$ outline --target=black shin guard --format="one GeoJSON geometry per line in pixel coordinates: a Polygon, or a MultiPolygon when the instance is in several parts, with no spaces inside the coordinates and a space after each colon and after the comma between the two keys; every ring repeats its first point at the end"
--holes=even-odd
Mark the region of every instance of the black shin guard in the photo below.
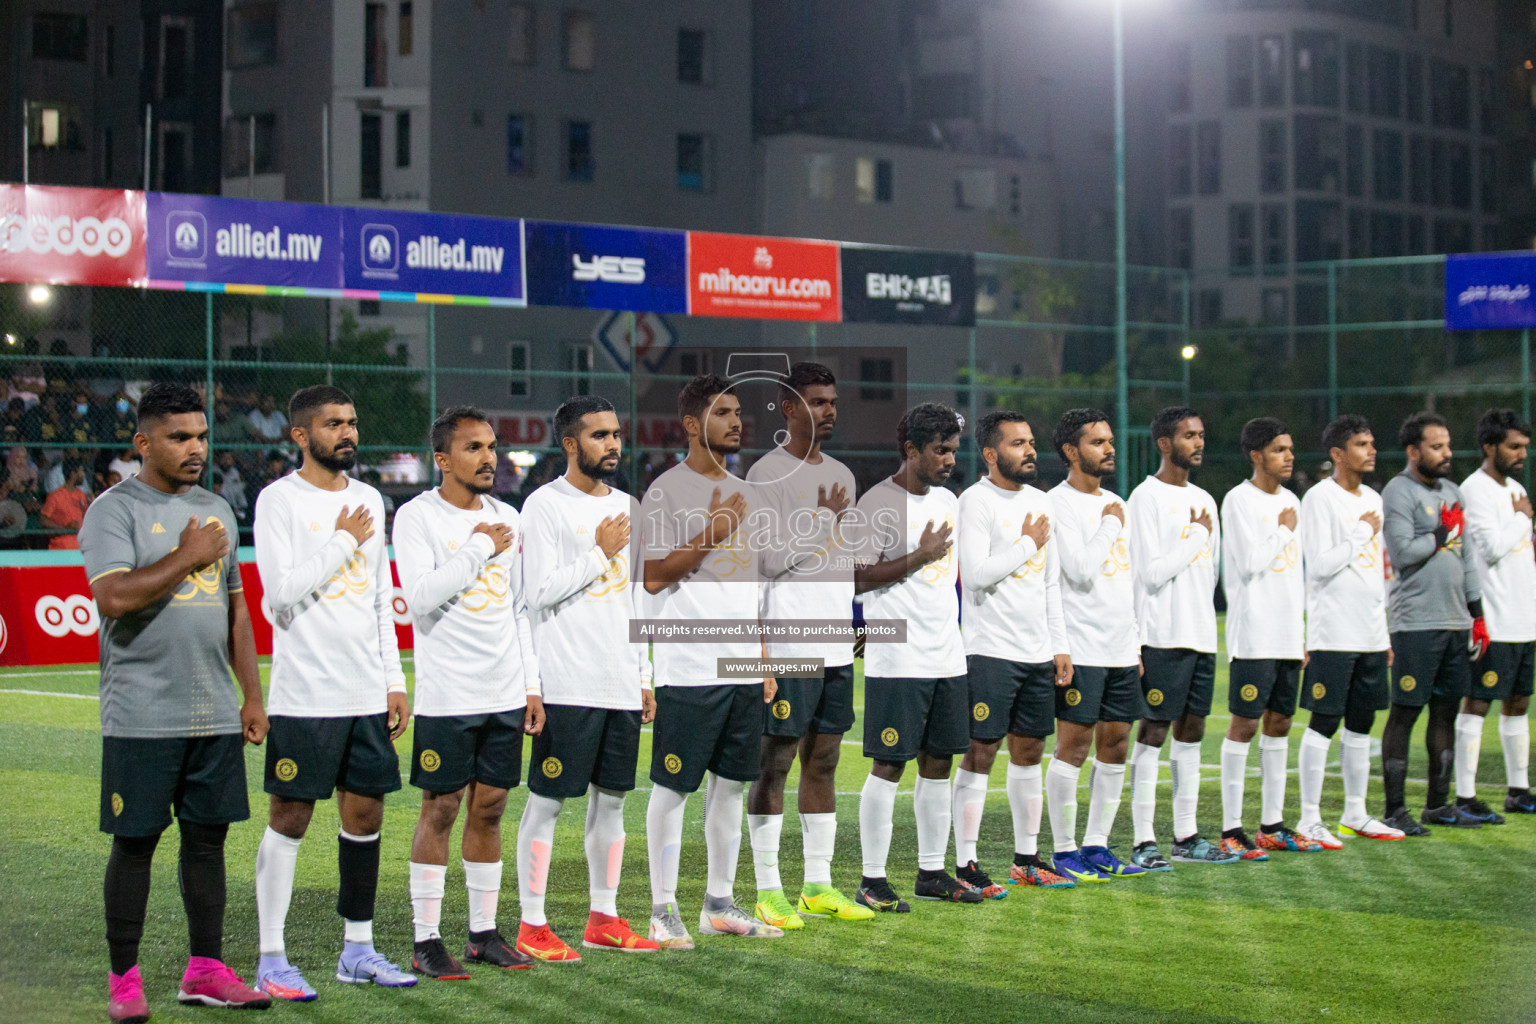
{"type": "Polygon", "coordinates": [[[208,825],[181,820],[179,824],[181,841],[178,870],[181,894],[188,921],[190,955],[222,960],[222,938],[226,900],[226,874],[224,849],[228,825],[208,825]]]}
{"type": "Polygon", "coordinates": [[[152,858],[161,836],[157,835],[142,837],[114,837],[105,875],[103,891],[105,908],[106,932],[112,972],[121,976],[136,965],[143,932],[150,887],[152,858]]]}
{"type": "Polygon", "coordinates": [[[374,914],[380,859],[380,842],[377,836],[367,841],[359,842],[342,834],[339,838],[339,886],[337,910],[345,921],[372,921],[374,914]]]}

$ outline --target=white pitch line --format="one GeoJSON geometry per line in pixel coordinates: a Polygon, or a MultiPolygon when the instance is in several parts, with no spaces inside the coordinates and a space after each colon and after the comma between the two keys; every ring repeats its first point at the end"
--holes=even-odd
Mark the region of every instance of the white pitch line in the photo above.
{"type": "Polygon", "coordinates": [[[99,701],[98,695],[72,693],[53,691],[43,691],[27,689],[6,689],[0,689],[0,694],[10,694],[59,697],[99,701]]]}

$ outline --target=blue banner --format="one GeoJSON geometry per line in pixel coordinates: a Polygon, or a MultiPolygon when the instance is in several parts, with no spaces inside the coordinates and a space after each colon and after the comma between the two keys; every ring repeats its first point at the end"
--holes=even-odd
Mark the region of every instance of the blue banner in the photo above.
{"type": "Polygon", "coordinates": [[[147,274],[151,280],[208,282],[339,290],[342,286],[341,261],[341,210],[324,206],[152,192],[147,194],[147,274]]]}
{"type": "Polygon", "coordinates": [[[529,300],[531,304],[629,311],[683,314],[687,312],[687,244],[685,232],[529,221],[526,226],[529,300]]]}
{"type": "Polygon", "coordinates": [[[482,297],[517,305],[525,304],[523,265],[522,221],[428,213],[349,208],[342,211],[344,280],[346,289],[371,291],[482,297]]]}
{"type": "Polygon", "coordinates": [[[1452,330],[1536,328],[1536,252],[1453,255],[1447,257],[1445,265],[1445,312],[1446,328],[1452,330]]]}

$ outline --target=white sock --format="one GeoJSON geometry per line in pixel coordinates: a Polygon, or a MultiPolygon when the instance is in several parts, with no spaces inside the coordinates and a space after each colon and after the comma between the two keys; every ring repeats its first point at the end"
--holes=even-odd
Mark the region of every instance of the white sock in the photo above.
{"type": "Polygon", "coordinates": [[[717,898],[732,898],[741,842],[743,807],[746,783],[715,776],[711,773],[706,784],[704,811],[704,826],[708,871],[706,895],[717,898]]]}
{"type": "Polygon", "coordinates": [[[1107,846],[1110,833],[1121,801],[1127,767],[1122,763],[1111,764],[1094,759],[1090,773],[1090,806],[1082,846],[1107,846]]]}
{"type": "Polygon", "coordinates": [[[1241,828],[1247,761],[1251,742],[1240,742],[1224,738],[1221,749],[1220,772],[1222,792],[1223,830],[1241,828]]]}
{"type": "Polygon", "coordinates": [[[1482,716],[1460,713],[1455,720],[1455,774],[1456,796],[1460,798],[1473,798],[1476,794],[1476,779],[1483,732],[1484,720],[1482,716]]]}
{"type": "Polygon", "coordinates": [[[462,860],[467,891],[469,931],[477,933],[495,929],[504,862],[475,862],[462,860]]]}
{"type": "Polygon", "coordinates": [[[1043,797],[1042,788],[1042,769],[1040,765],[1020,766],[1010,761],[1007,768],[1006,791],[1012,814],[1015,843],[1015,853],[1032,856],[1037,854],[1043,797]]]}
{"type": "Polygon", "coordinates": [[[804,882],[809,884],[832,885],[831,867],[835,846],[837,824],[835,812],[822,813],[803,813],[799,815],[801,826],[804,863],[804,882]]]}
{"type": "Polygon", "coordinates": [[[519,826],[517,844],[517,863],[521,920],[533,927],[546,925],[545,903],[555,827],[563,802],[530,793],[519,826]]]}
{"type": "Polygon", "coordinates": [[[1059,853],[1077,850],[1076,835],[1077,788],[1082,766],[1071,765],[1059,757],[1054,757],[1045,773],[1044,785],[1046,805],[1053,833],[1054,850],[1059,853]]]}
{"type": "Polygon", "coordinates": [[[945,866],[951,823],[951,806],[948,779],[929,779],[919,776],[915,783],[914,806],[918,844],[918,861],[920,870],[942,870],[945,866]]]}
{"type": "Polygon", "coordinates": [[[1145,842],[1155,842],[1154,819],[1159,765],[1158,760],[1159,748],[1135,742],[1130,766],[1132,789],[1131,807],[1132,811],[1134,845],[1140,845],[1145,842]]]}
{"type": "Polygon", "coordinates": [[[1530,746],[1530,739],[1528,714],[1514,715],[1500,715],[1499,731],[1504,753],[1508,788],[1529,789],[1528,769],[1530,746]]]}
{"type": "Polygon", "coordinates": [[[757,889],[761,891],[782,890],[782,883],[778,863],[783,818],[782,814],[761,815],[748,814],[748,825],[753,853],[757,889]]]}
{"type": "Polygon", "coordinates": [[[446,866],[413,862],[409,864],[409,882],[416,943],[440,937],[441,909],[445,886],[446,866]]]}
{"type": "Polygon", "coordinates": [[[887,876],[887,862],[891,840],[895,798],[898,784],[870,774],[867,778],[861,792],[859,809],[862,873],[867,878],[882,878],[887,876]]]}
{"type": "Polygon", "coordinates": [[[262,955],[277,956],[284,954],[284,927],[291,900],[300,840],[285,836],[268,827],[259,845],[256,862],[256,888],[259,929],[259,951],[262,955]]]}
{"type": "Polygon", "coordinates": [[[1355,733],[1346,728],[1341,731],[1341,762],[1345,791],[1344,810],[1341,822],[1352,825],[1361,824],[1369,817],[1366,808],[1366,795],[1370,772],[1370,734],[1355,733]]]}
{"type": "Polygon", "coordinates": [[[1299,796],[1299,826],[1321,823],[1320,802],[1325,770],[1332,739],[1309,728],[1303,734],[1298,754],[1299,796]]]}
{"type": "Polygon", "coordinates": [[[1186,743],[1171,739],[1170,758],[1172,785],[1172,804],[1175,842],[1198,833],[1197,817],[1198,795],[1201,766],[1201,745],[1197,743],[1186,743]]]}
{"type": "Polygon", "coordinates": [[[1288,738],[1261,735],[1259,741],[1261,776],[1261,825],[1280,823],[1283,819],[1285,796],[1287,782],[1288,738]]]}
{"type": "Polygon", "coordinates": [[[653,907],[675,903],[677,886],[684,811],[688,795],[657,784],[652,790],[647,810],[647,846],[653,907]]]}
{"type": "Polygon", "coordinates": [[[985,802],[989,776],[962,769],[956,769],[953,785],[952,819],[956,846],[956,863],[961,867],[978,859],[976,849],[985,802]]]}
{"type": "Polygon", "coordinates": [[[590,910],[611,916],[617,916],[616,895],[621,873],[626,836],[623,815],[625,794],[600,789],[594,785],[588,785],[588,807],[585,826],[585,848],[589,872],[590,910]]]}

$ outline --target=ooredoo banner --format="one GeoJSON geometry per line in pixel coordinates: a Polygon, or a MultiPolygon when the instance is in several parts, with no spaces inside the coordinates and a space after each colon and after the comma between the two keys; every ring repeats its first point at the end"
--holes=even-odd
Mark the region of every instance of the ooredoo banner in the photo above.
{"type": "Polygon", "coordinates": [[[689,312],[693,315],[824,321],[840,320],[839,260],[837,243],[768,237],[689,232],[689,312]]]}
{"type": "Polygon", "coordinates": [[[1445,264],[1445,326],[1450,330],[1517,329],[1536,327],[1536,253],[1513,252],[1447,256],[1445,264]]]}
{"type": "Polygon", "coordinates": [[[843,245],[841,251],[842,299],[843,319],[848,322],[867,322],[972,326],[975,321],[975,279],[973,255],[967,253],[843,245]]]}
{"type": "Polygon", "coordinates": [[[148,241],[147,276],[156,281],[188,281],[334,289],[342,288],[341,209],[315,205],[150,192],[147,196],[148,241]]]}
{"type": "Polygon", "coordinates": [[[477,297],[503,300],[507,304],[525,304],[522,221],[427,213],[349,208],[342,211],[345,289],[477,297]]]}
{"type": "Polygon", "coordinates": [[[686,232],[529,221],[525,226],[529,304],[657,313],[687,313],[687,239],[686,232]]]}
{"type": "Polygon", "coordinates": [[[0,185],[0,281],[127,286],[142,284],[145,278],[145,204],[142,192],[39,186],[0,185]]]}

